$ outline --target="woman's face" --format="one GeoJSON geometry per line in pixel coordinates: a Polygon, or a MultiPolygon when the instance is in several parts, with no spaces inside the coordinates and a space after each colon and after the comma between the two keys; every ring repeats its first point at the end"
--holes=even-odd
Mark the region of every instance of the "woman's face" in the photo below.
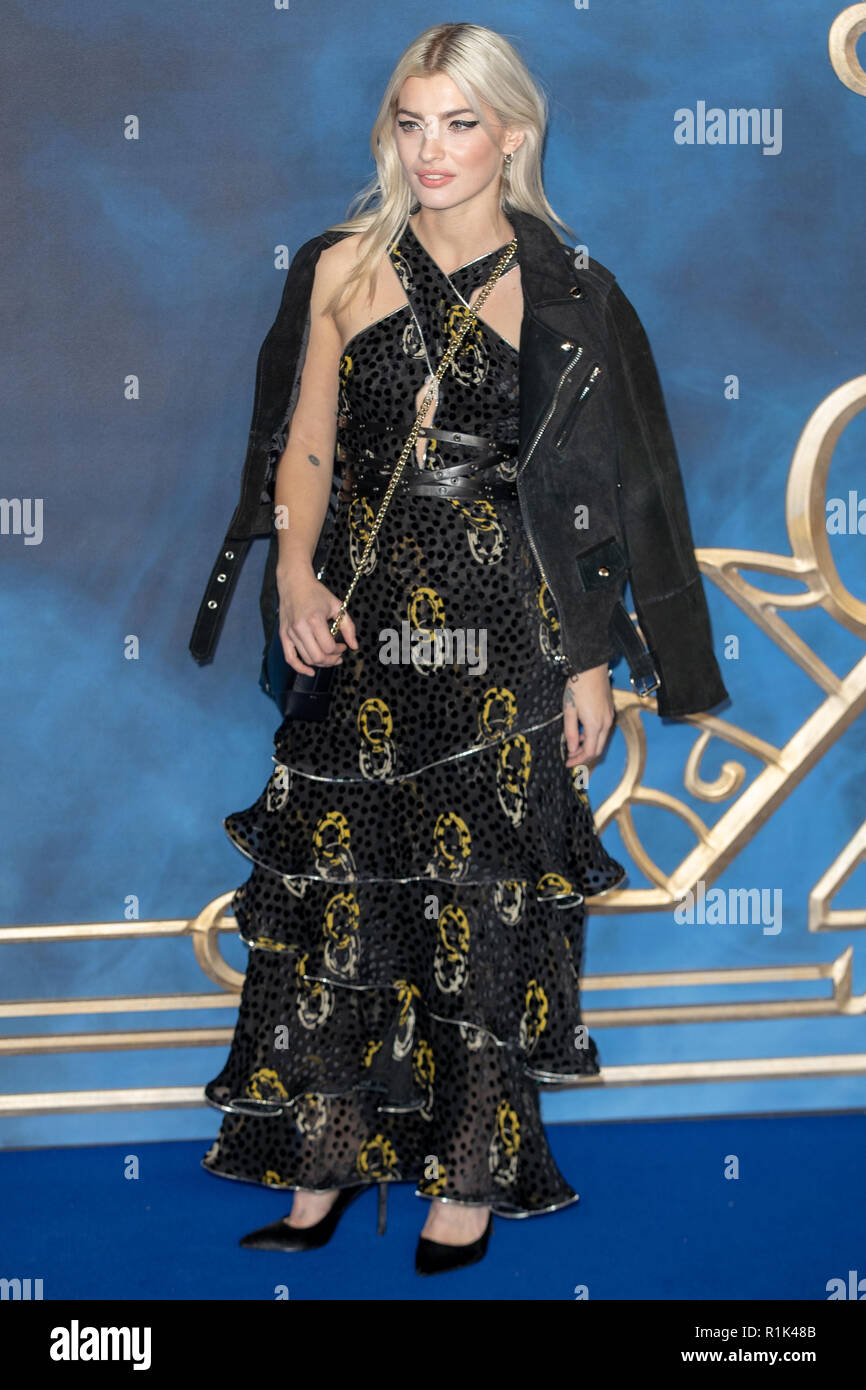
{"type": "Polygon", "coordinates": [[[395,118],[395,134],[397,150],[413,193],[422,206],[437,209],[455,206],[477,195],[492,184],[498,186],[504,153],[517,148],[523,139],[522,132],[510,132],[499,124],[493,110],[484,102],[481,107],[496,139],[491,139],[453,80],[443,73],[427,77],[409,77],[401,86],[395,118]]]}

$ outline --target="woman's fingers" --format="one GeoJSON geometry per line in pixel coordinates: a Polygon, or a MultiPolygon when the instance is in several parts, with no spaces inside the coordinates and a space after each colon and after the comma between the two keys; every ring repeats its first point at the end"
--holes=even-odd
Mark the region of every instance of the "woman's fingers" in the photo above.
{"type": "Polygon", "coordinates": [[[317,666],[330,666],[339,663],[346,645],[337,643],[330,634],[328,621],[321,615],[317,614],[308,619],[299,619],[291,629],[291,634],[304,659],[317,666]]]}
{"type": "Polygon", "coordinates": [[[354,624],[347,610],[343,616],[340,626],[337,633],[337,638],[345,641],[348,646],[356,650],[358,649],[358,643],[354,624]]]}
{"type": "Polygon", "coordinates": [[[569,766],[576,762],[580,751],[581,738],[578,723],[578,717],[575,703],[565,703],[564,708],[564,730],[566,738],[568,753],[566,765],[569,766]]]}
{"type": "Polygon", "coordinates": [[[297,672],[309,675],[315,674],[314,669],[304,662],[305,658],[301,657],[293,640],[282,632],[281,637],[285,659],[290,667],[297,672]]]}
{"type": "Polygon", "coordinates": [[[608,740],[615,714],[608,684],[602,681],[595,672],[589,672],[583,680],[572,678],[567,682],[563,697],[564,728],[568,750],[566,766],[571,767],[594,760],[601,755],[608,740]]]}

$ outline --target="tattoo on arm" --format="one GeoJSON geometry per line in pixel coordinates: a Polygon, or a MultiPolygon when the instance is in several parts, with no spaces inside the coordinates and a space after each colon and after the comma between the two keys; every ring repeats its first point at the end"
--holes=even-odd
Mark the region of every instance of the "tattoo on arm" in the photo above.
{"type": "Polygon", "coordinates": [[[320,461],[318,457],[313,454],[308,454],[308,459],[314,466],[319,467],[320,465],[320,461]]]}

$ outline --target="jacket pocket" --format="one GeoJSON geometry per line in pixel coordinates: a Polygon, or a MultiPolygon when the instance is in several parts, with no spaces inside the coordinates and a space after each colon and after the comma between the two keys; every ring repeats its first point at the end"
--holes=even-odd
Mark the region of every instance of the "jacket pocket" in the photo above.
{"type": "Polygon", "coordinates": [[[624,546],[612,535],[577,556],[576,561],[578,575],[581,586],[585,592],[607,588],[617,583],[628,571],[628,561],[624,546]]]}
{"type": "Polygon", "coordinates": [[[601,367],[599,363],[595,362],[581,381],[567,410],[554,441],[554,448],[561,449],[570,436],[583,406],[590,392],[596,385],[601,374],[601,367]]]}

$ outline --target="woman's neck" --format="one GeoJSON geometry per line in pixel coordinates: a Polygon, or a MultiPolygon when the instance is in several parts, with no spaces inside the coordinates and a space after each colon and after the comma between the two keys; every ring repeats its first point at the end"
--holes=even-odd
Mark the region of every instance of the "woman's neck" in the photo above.
{"type": "Polygon", "coordinates": [[[413,231],[425,249],[447,273],[509,242],[515,234],[499,204],[475,207],[475,199],[455,207],[438,210],[423,207],[409,219],[413,231]]]}

